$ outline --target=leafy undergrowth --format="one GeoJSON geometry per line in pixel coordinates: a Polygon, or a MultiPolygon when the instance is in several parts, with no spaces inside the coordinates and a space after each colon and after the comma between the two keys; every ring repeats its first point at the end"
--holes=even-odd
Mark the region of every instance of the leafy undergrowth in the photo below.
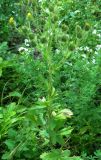
{"type": "Polygon", "coordinates": [[[0,0],[0,22],[1,26],[0,37],[0,113],[0,159],[11,160],[81,160],[101,160],[101,73],[101,4],[100,0],[49,0],[19,0],[16,2],[13,0],[0,0]]]}

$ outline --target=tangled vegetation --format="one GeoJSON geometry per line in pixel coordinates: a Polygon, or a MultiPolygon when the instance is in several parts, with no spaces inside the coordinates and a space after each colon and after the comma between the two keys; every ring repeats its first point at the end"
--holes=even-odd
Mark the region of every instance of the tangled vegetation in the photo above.
{"type": "Polygon", "coordinates": [[[101,160],[101,1],[99,0],[16,0],[0,0],[0,159],[3,160],[101,160]]]}

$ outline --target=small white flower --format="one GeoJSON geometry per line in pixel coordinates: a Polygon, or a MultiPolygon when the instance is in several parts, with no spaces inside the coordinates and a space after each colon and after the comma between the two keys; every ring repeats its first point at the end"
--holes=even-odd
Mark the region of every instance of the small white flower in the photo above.
{"type": "Polygon", "coordinates": [[[25,39],[25,43],[28,43],[30,41],[27,39],[25,39]]]}
{"type": "Polygon", "coordinates": [[[70,66],[72,66],[72,63],[69,63],[70,66]]]}
{"type": "Polygon", "coordinates": [[[94,34],[97,34],[97,30],[95,28],[92,33],[92,34],[96,35],[94,34]]]}
{"type": "Polygon", "coordinates": [[[85,48],[84,46],[84,51],[89,51],[90,50],[88,46],[86,46],[85,48]]]}
{"type": "Polygon", "coordinates": [[[98,53],[99,52],[95,51],[95,54],[98,55],[98,53]]]}
{"type": "Polygon", "coordinates": [[[25,39],[25,44],[28,48],[29,46],[29,40],[27,39],[25,39]]]}
{"type": "Polygon", "coordinates": [[[27,44],[25,45],[28,47],[31,45],[27,44]]]}
{"type": "Polygon", "coordinates": [[[56,54],[59,54],[60,52],[60,50],[58,49],[56,49],[56,54]]]}
{"type": "Polygon", "coordinates": [[[13,14],[15,14],[15,11],[12,11],[13,14]]]}
{"type": "Polygon", "coordinates": [[[58,24],[59,25],[63,22],[61,21],[59,21],[58,24]]]}
{"type": "Polygon", "coordinates": [[[95,58],[93,58],[92,63],[95,64],[96,63],[95,58]]]}
{"type": "Polygon", "coordinates": [[[96,48],[97,51],[101,49],[101,45],[97,45],[96,48]]]}
{"type": "Polygon", "coordinates": [[[45,12],[49,14],[50,12],[48,8],[46,8],[45,12]]]}
{"type": "Polygon", "coordinates": [[[83,51],[83,47],[80,47],[79,50],[82,51],[83,51]]]}
{"type": "Polygon", "coordinates": [[[56,116],[56,112],[54,111],[52,111],[52,115],[53,117],[56,116]]]}
{"type": "Polygon", "coordinates": [[[45,102],[46,101],[45,97],[43,97],[39,100],[42,102],[45,102]]]}
{"type": "Polygon", "coordinates": [[[100,39],[101,35],[101,34],[97,34],[97,35],[100,39]]]}
{"type": "Polygon", "coordinates": [[[86,54],[82,54],[83,59],[84,58],[87,58],[86,54]]]}
{"type": "Polygon", "coordinates": [[[64,114],[63,115],[68,117],[69,115],[70,117],[74,114],[73,113],[70,109],[63,109],[63,111],[62,109],[60,113],[64,114]]]}
{"type": "Polygon", "coordinates": [[[72,66],[72,63],[68,62],[66,62],[64,63],[70,66],[72,66]]]}
{"type": "Polygon", "coordinates": [[[91,49],[88,51],[92,52],[94,50],[91,49]]]}
{"type": "Polygon", "coordinates": [[[29,50],[27,48],[21,47],[17,50],[20,52],[24,51],[27,52],[29,50]]]}
{"type": "Polygon", "coordinates": [[[80,13],[80,12],[81,11],[77,10],[74,12],[75,14],[80,13]]]}

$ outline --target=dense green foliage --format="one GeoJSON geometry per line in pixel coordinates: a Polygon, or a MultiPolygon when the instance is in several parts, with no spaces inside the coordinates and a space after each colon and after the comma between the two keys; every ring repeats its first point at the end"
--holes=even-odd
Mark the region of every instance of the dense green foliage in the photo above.
{"type": "Polygon", "coordinates": [[[11,160],[82,160],[101,160],[101,1],[99,0],[40,0],[16,0],[0,0],[0,159],[11,160]]]}

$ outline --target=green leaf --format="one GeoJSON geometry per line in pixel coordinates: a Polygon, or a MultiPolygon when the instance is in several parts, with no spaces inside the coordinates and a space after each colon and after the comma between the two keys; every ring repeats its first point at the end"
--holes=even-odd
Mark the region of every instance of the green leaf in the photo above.
{"type": "Polygon", "coordinates": [[[52,152],[46,152],[44,153],[39,157],[43,160],[84,160],[82,159],[81,158],[76,156],[70,157],[70,151],[68,150],[63,150],[65,151],[57,149],[55,150],[50,151],[52,152]]]}
{"type": "Polygon", "coordinates": [[[47,152],[46,154],[46,152],[41,155],[40,158],[43,160],[65,160],[70,156],[70,152],[71,151],[67,150],[62,151],[58,149],[54,150],[50,151],[52,152],[47,152]]]}
{"type": "Polygon", "coordinates": [[[2,69],[0,69],[0,78],[2,75],[2,69]]]}
{"type": "Polygon", "coordinates": [[[13,148],[14,150],[15,145],[14,141],[10,139],[9,139],[5,141],[6,146],[7,144],[8,149],[12,150],[13,148]]]}
{"type": "Polygon", "coordinates": [[[37,110],[46,108],[46,106],[44,105],[40,105],[42,106],[39,105],[37,106],[35,106],[30,109],[33,110],[37,110]]]}
{"type": "Polygon", "coordinates": [[[86,126],[80,129],[80,133],[78,134],[82,135],[86,133],[87,131],[88,129],[89,131],[89,126],[86,126]]]}
{"type": "Polygon", "coordinates": [[[9,160],[9,152],[7,152],[3,154],[2,159],[7,160],[9,160]]]}
{"type": "Polygon", "coordinates": [[[8,45],[7,47],[7,42],[4,42],[0,44],[0,54],[5,53],[7,51],[8,45]]]}
{"type": "Polygon", "coordinates": [[[95,153],[96,157],[100,158],[98,159],[100,160],[101,158],[101,150],[97,150],[95,153]]]}
{"type": "Polygon", "coordinates": [[[59,132],[59,134],[63,136],[67,136],[70,135],[73,129],[69,127],[67,128],[61,129],[59,132]]]}
{"type": "Polygon", "coordinates": [[[0,78],[2,75],[2,62],[3,60],[0,56],[0,78]]]}
{"type": "Polygon", "coordinates": [[[4,118],[3,117],[3,114],[0,114],[0,119],[4,118]]]}
{"type": "Polygon", "coordinates": [[[17,136],[17,131],[11,128],[8,130],[8,136],[11,138],[13,138],[17,136]]]}
{"type": "Polygon", "coordinates": [[[60,152],[58,150],[54,150],[54,151],[47,153],[46,152],[41,155],[40,158],[43,160],[59,160],[60,158],[60,152]]]}
{"type": "Polygon", "coordinates": [[[40,134],[43,138],[49,138],[49,135],[46,130],[42,130],[41,129],[40,134]]]}
{"type": "Polygon", "coordinates": [[[15,91],[8,94],[10,95],[8,96],[13,97],[21,97],[21,94],[19,92],[15,91]]]}
{"type": "Polygon", "coordinates": [[[1,56],[0,59],[0,64],[1,64],[3,60],[1,56]]]}

